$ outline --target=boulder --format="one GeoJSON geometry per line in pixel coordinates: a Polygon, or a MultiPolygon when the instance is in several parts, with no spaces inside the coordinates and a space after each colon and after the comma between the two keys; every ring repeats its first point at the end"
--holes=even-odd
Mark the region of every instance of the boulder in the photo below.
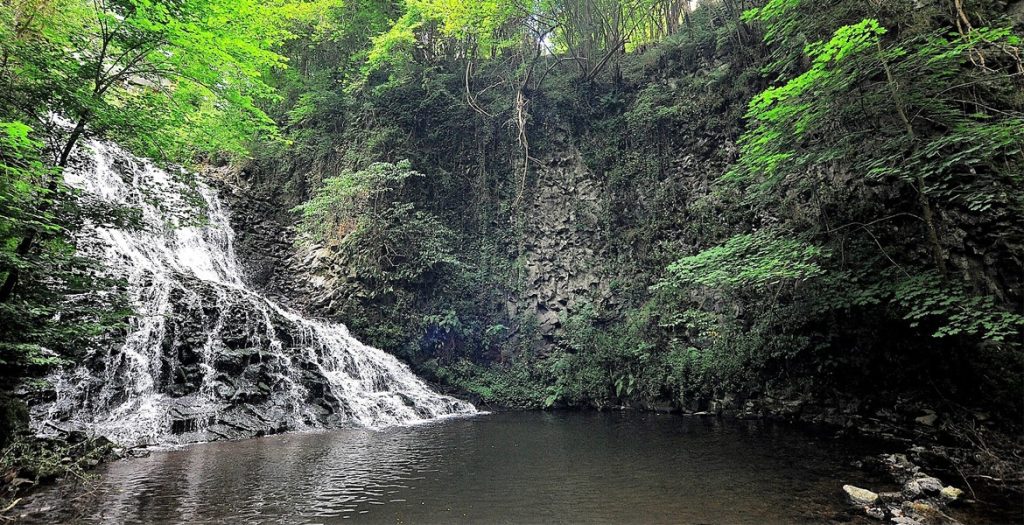
{"type": "Polygon", "coordinates": [[[852,503],[857,505],[868,506],[876,504],[879,500],[879,495],[876,493],[869,490],[850,485],[844,485],[843,489],[852,503]]]}
{"type": "Polygon", "coordinates": [[[905,515],[918,521],[929,522],[941,519],[943,515],[936,507],[924,501],[909,502],[904,502],[901,510],[905,515]]]}

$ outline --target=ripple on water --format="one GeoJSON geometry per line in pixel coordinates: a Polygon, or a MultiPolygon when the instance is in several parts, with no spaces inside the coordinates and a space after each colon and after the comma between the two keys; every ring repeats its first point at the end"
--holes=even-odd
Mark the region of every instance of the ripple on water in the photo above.
{"type": "Polygon", "coordinates": [[[855,443],[816,438],[791,428],[759,423],[631,413],[506,413],[378,432],[358,429],[277,436],[248,441],[210,444],[154,453],[150,457],[113,463],[107,467],[90,495],[42,492],[32,504],[38,508],[64,496],[75,497],[77,514],[55,520],[53,514],[28,520],[37,523],[64,521],[111,524],[228,523],[276,524],[331,523],[727,523],[734,524],[823,523],[840,518],[858,523],[859,517],[848,514],[839,486],[845,483],[879,487],[879,482],[846,465],[866,452],[855,443]]]}

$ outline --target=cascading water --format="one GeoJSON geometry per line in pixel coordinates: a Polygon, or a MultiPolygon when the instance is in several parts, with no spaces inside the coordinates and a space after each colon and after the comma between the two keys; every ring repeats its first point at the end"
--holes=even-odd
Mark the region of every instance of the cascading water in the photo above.
{"type": "Polygon", "coordinates": [[[84,148],[88,153],[82,167],[66,172],[66,181],[90,197],[141,210],[142,228],[122,229],[95,227],[83,238],[81,250],[102,261],[113,275],[124,279],[136,313],[122,342],[88,356],[76,367],[51,376],[56,398],[34,408],[37,429],[44,432],[55,427],[87,430],[126,445],[179,443],[252,436],[281,430],[350,425],[375,427],[414,423],[440,417],[475,413],[473,405],[435,392],[392,355],[360,343],[341,325],[314,321],[273,302],[246,285],[233,249],[233,232],[225,210],[214,191],[201,183],[188,185],[172,174],[106,143],[91,140],[84,148]],[[186,196],[198,194],[208,209],[208,223],[189,226],[180,211],[189,209],[186,196]]]}

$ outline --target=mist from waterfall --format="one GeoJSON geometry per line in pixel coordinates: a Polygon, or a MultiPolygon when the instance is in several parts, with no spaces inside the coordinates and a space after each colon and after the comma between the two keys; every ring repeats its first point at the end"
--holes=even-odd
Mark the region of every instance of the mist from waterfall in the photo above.
{"type": "Polygon", "coordinates": [[[86,227],[79,250],[103,262],[112,276],[124,279],[135,313],[121,342],[90,353],[81,363],[50,376],[56,398],[34,408],[35,424],[40,433],[56,427],[82,429],[127,445],[181,443],[258,435],[284,430],[355,425],[374,428],[415,423],[442,417],[476,413],[473,405],[433,391],[396,357],[358,342],[343,325],[312,320],[271,300],[247,285],[233,248],[234,233],[226,210],[213,188],[139,159],[108,143],[90,140],[83,147],[83,163],[65,173],[65,180],[85,196],[141,211],[141,228],[86,227]],[[189,200],[200,202],[201,220],[195,220],[197,207],[189,200]]]}

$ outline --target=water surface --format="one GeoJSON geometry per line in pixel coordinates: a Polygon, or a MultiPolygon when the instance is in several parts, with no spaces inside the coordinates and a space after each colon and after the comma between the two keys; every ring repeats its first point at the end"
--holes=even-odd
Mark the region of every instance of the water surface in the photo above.
{"type": "Polygon", "coordinates": [[[251,523],[255,524],[420,523],[815,523],[852,520],[867,523],[849,512],[840,492],[844,482],[875,487],[879,484],[848,464],[865,453],[846,443],[785,426],[765,423],[628,412],[598,413],[507,412],[376,431],[357,429],[279,435],[246,441],[210,443],[154,453],[149,457],[115,462],[104,468],[90,492],[62,496],[74,499],[75,513],[60,519],[84,523],[251,523]]]}

